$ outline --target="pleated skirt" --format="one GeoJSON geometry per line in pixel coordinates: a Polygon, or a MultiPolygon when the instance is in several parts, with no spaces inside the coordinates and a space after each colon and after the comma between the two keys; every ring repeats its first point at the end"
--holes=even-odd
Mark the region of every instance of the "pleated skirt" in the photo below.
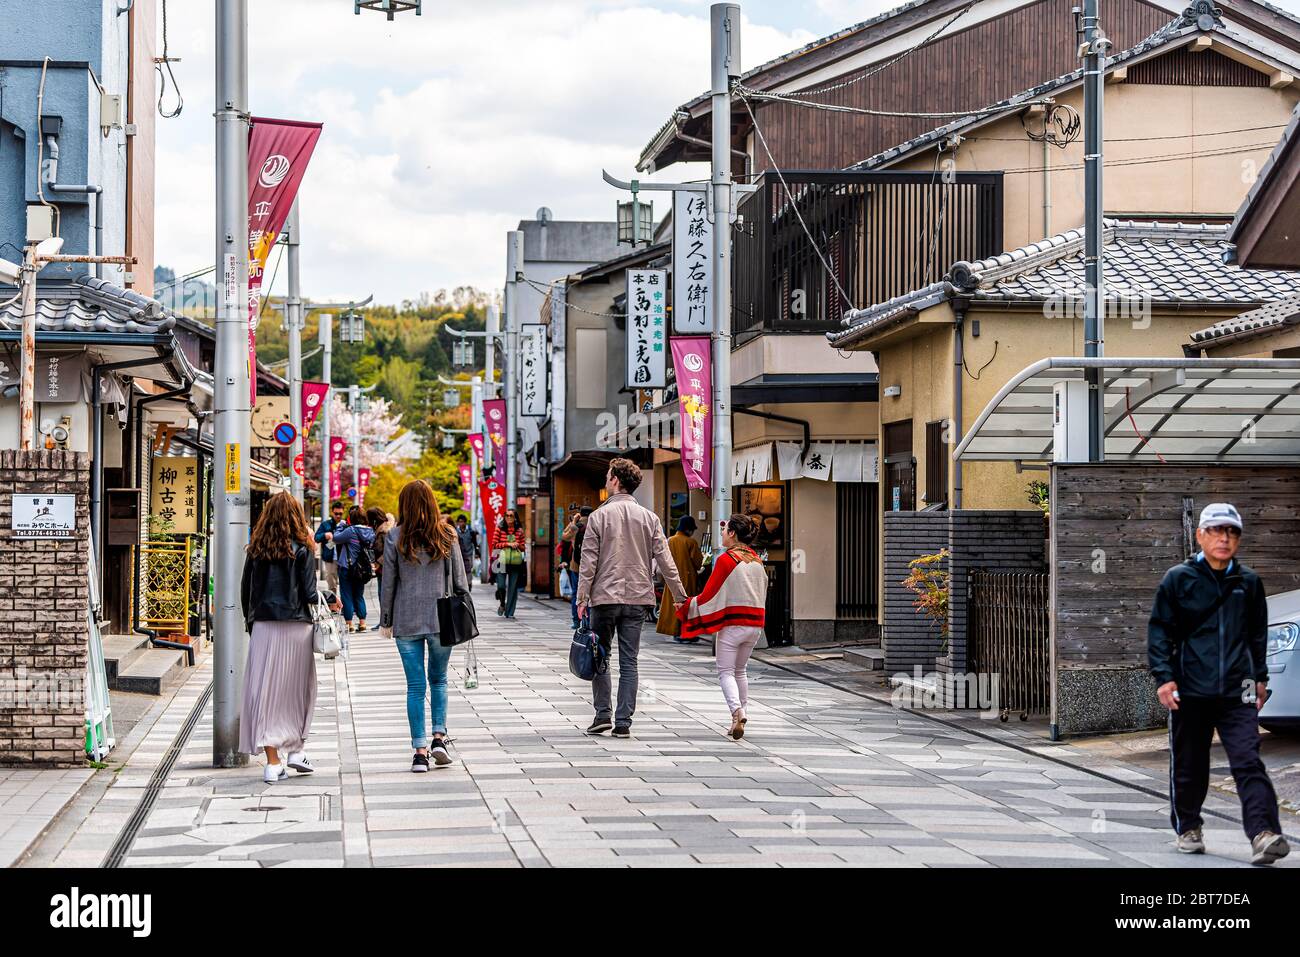
{"type": "Polygon", "coordinates": [[[239,751],[252,755],[259,754],[268,746],[285,753],[303,750],[309,733],[317,696],[317,679],[311,622],[255,622],[251,633],[241,712],[239,751]]]}

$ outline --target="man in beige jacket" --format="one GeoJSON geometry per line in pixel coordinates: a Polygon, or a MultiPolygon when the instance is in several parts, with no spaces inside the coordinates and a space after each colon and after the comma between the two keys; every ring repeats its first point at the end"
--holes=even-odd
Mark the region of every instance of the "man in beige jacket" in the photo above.
{"type": "Polygon", "coordinates": [[[637,661],[643,620],[656,601],[651,567],[656,566],[677,603],[687,600],[686,594],[670,552],[663,529],[654,513],[640,505],[632,496],[641,481],[641,471],[630,459],[618,458],[611,461],[606,479],[607,500],[587,519],[577,591],[577,610],[580,618],[590,609],[590,624],[608,653],[616,631],[618,636],[619,681],[617,710],[611,723],[611,680],[607,671],[593,680],[595,719],[586,733],[600,734],[612,728],[614,737],[629,737],[636,701],[638,678],[637,661]]]}

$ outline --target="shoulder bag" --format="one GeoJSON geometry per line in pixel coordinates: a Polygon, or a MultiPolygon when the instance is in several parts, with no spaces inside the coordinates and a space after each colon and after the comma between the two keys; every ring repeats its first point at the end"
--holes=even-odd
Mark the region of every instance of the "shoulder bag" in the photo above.
{"type": "Polygon", "coordinates": [[[578,629],[574,630],[569,653],[569,669],[574,676],[585,681],[592,681],[599,675],[608,671],[608,661],[609,655],[596,634],[589,626],[589,616],[584,616],[578,629]]]}
{"type": "Polygon", "coordinates": [[[338,620],[325,601],[324,596],[318,590],[318,602],[311,610],[313,626],[313,637],[314,651],[326,660],[330,660],[339,656],[345,649],[342,635],[338,620]]]}
{"type": "Polygon", "coordinates": [[[437,599],[437,610],[439,625],[439,641],[442,646],[456,646],[469,641],[478,636],[479,632],[473,603],[467,593],[456,592],[453,587],[453,582],[449,559],[444,558],[445,595],[437,599]]]}

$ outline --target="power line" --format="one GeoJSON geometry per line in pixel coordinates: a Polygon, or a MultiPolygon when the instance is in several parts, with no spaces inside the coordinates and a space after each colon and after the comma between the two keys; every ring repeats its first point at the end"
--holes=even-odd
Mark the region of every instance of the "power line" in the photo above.
{"type": "Polygon", "coordinates": [[[786,94],[766,93],[738,84],[735,91],[742,101],[747,103],[751,99],[769,100],[829,112],[872,116],[929,119],[950,119],[982,116],[1005,112],[1006,106],[987,107],[979,109],[956,111],[919,112],[875,109],[814,102],[795,99],[786,94]]]}
{"type": "MultiPolygon", "coordinates": [[[[622,319],[626,318],[626,313],[604,313],[594,312],[572,303],[566,297],[565,306],[587,315],[599,318],[622,319]]],[[[557,283],[543,283],[525,277],[521,277],[523,281],[537,291],[548,294],[558,288],[563,288],[563,284],[557,283]]]]}

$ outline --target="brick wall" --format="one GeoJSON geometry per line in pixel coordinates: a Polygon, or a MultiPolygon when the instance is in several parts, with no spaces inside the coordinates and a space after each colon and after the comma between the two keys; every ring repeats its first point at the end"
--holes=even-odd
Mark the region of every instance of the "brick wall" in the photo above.
{"type": "Polygon", "coordinates": [[[0,765],[62,767],[84,764],[84,693],[88,638],[89,484],[89,456],[73,452],[0,450],[0,765]],[[14,539],[12,531],[12,495],[35,492],[77,494],[77,531],[73,539],[51,540],[14,539]]]}
{"type": "Polygon", "coordinates": [[[884,516],[884,578],[882,590],[882,626],[881,647],[886,657],[886,671],[891,674],[898,672],[911,673],[914,666],[919,665],[925,674],[934,670],[936,658],[943,651],[940,627],[913,607],[914,595],[900,584],[909,574],[908,562],[924,555],[934,554],[948,546],[949,521],[947,512],[901,512],[885,511],[884,516]]]}

